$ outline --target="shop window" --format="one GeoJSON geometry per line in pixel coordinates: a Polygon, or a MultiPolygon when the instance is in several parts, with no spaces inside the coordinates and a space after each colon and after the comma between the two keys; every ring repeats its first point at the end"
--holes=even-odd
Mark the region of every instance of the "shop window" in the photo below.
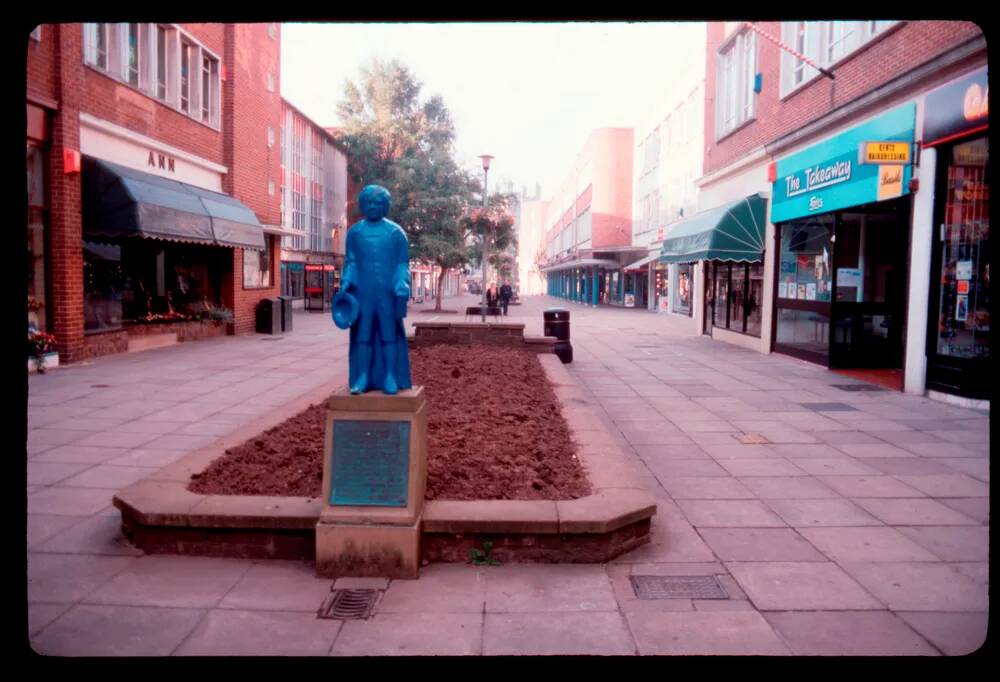
{"type": "Polygon", "coordinates": [[[84,332],[96,332],[119,329],[122,322],[122,298],[124,286],[121,258],[121,247],[117,245],[83,242],[84,266],[84,332]]]}
{"type": "Polygon", "coordinates": [[[783,224],[781,232],[781,239],[778,290],[778,298],[811,301],[829,302],[831,298],[831,269],[830,264],[832,224],[833,216],[823,216],[783,224]]]}
{"type": "Polygon", "coordinates": [[[713,297],[710,307],[712,314],[712,323],[714,327],[760,337],[761,330],[760,315],[760,302],[762,294],[763,266],[759,264],[716,262],[712,264],[714,271],[713,287],[708,292],[713,297]]]}
{"type": "Polygon", "coordinates": [[[672,312],[690,316],[692,308],[691,303],[693,284],[693,264],[689,263],[683,263],[675,265],[674,269],[676,273],[675,277],[672,312]]]}
{"type": "Polygon", "coordinates": [[[719,51],[717,61],[716,139],[720,139],[754,117],[755,111],[755,98],[754,85],[756,70],[756,43],[755,34],[748,29],[738,34],[719,51]]]}
{"type": "Polygon", "coordinates": [[[754,336],[761,337],[762,312],[764,268],[763,264],[750,264],[749,269],[749,275],[747,287],[745,333],[754,336]]]}
{"type": "Polygon", "coordinates": [[[667,268],[658,265],[655,271],[656,301],[656,309],[661,312],[666,312],[668,308],[669,279],[667,268]]]}
{"type": "Polygon", "coordinates": [[[44,332],[48,331],[47,317],[46,246],[46,230],[47,206],[45,198],[45,184],[44,153],[39,147],[27,146],[28,215],[27,236],[28,248],[28,282],[27,301],[29,330],[44,332]]]}
{"type": "Polygon", "coordinates": [[[265,249],[259,250],[243,249],[244,277],[244,289],[267,288],[271,287],[271,260],[270,256],[271,238],[265,235],[265,249]]]}
{"type": "Polygon", "coordinates": [[[729,273],[730,265],[727,263],[714,263],[714,273],[713,286],[711,290],[712,296],[712,320],[713,326],[721,328],[728,328],[729,288],[729,273]]]}
{"type": "Polygon", "coordinates": [[[947,175],[947,187],[944,222],[940,227],[940,252],[941,280],[936,336],[936,350],[939,355],[957,358],[980,359],[990,358],[990,291],[988,138],[982,138],[957,145],[952,149],[947,175]]]}

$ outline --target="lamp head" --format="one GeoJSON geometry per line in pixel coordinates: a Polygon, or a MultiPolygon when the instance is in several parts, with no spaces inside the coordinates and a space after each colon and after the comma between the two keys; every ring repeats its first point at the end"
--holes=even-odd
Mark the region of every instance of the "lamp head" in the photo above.
{"type": "Polygon", "coordinates": [[[491,155],[481,155],[478,157],[482,160],[482,164],[484,171],[488,172],[490,165],[491,161],[494,157],[491,155]]]}

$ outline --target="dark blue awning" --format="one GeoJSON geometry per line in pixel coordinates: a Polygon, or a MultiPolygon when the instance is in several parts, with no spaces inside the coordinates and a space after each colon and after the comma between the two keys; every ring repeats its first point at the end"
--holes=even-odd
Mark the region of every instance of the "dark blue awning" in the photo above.
{"type": "Polygon", "coordinates": [[[136,170],[117,164],[85,156],[83,160],[83,214],[84,234],[86,238],[137,237],[255,249],[264,249],[263,227],[252,210],[233,197],[136,170]]]}

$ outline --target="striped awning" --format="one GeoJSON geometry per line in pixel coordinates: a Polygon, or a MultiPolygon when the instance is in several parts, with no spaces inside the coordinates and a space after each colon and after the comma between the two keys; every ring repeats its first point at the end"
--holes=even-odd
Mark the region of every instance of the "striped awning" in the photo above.
{"type": "Polygon", "coordinates": [[[765,241],[765,220],[766,198],[758,193],[736,201],[703,211],[676,225],[664,240],[659,257],[661,262],[690,262],[702,260],[712,260],[761,263],[765,241]]]}

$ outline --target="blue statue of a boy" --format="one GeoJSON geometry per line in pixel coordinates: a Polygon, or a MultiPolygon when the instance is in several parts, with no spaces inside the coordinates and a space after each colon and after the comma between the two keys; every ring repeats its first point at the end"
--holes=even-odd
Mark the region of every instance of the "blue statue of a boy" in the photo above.
{"type": "Polygon", "coordinates": [[[403,321],[410,292],[408,242],[402,227],[386,218],[390,207],[390,193],[383,186],[367,185],[359,194],[358,205],[365,218],[352,225],[347,234],[345,263],[341,281],[341,290],[333,301],[333,318],[338,327],[350,327],[349,380],[350,393],[357,394],[378,389],[389,395],[412,386],[407,341],[403,321]]]}

